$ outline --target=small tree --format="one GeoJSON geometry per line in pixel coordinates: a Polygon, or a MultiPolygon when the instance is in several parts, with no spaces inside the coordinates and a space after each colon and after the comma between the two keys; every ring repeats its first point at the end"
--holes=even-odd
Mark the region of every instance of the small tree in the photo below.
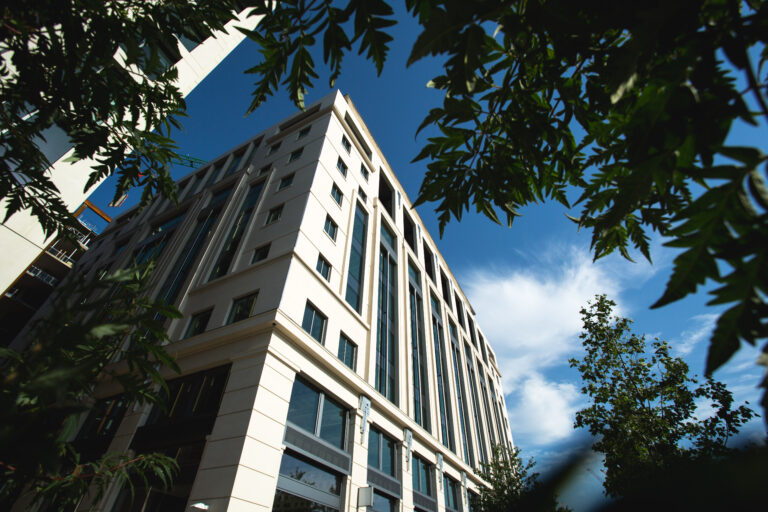
{"type": "Polygon", "coordinates": [[[178,367],[163,346],[169,340],[163,328],[164,319],[181,316],[175,308],[145,297],[151,268],[121,270],[110,276],[92,281],[74,280],[60,291],[56,307],[32,329],[24,348],[19,350],[0,348],[0,366],[3,370],[0,388],[0,509],[9,509],[24,488],[33,497],[32,504],[45,503],[60,509],[78,504],[93,484],[96,499],[114,477],[125,483],[131,478],[141,480],[150,475],[166,484],[177,467],[174,460],[164,455],[149,454],[133,457],[123,454],[106,454],[93,460],[82,456],[68,439],[76,431],[80,414],[91,409],[96,383],[110,379],[119,382],[126,402],[162,403],[160,392],[165,384],[160,371],[165,366],[179,372],[178,367]],[[99,295],[95,300],[82,300],[86,295],[95,293],[99,295]]]}
{"type": "Polygon", "coordinates": [[[538,481],[538,473],[531,472],[536,464],[532,457],[525,464],[520,456],[520,449],[516,447],[511,449],[501,445],[497,445],[494,450],[492,459],[488,464],[484,464],[479,475],[492,486],[482,489],[472,506],[486,512],[533,511],[564,511],[569,510],[558,505],[554,496],[541,487],[538,481]]]}
{"type": "Polygon", "coordinates": [[[722,383],[710,379],[696,388],[696,379],[688,376],[688,366],[682,359],[671,356],[669,344],[657,339],[651,343],[651,353],[647,352],[645,337],[630,332],[631,320],[612,316],[614,302],[601,295],[588,307],[581,310],[584,326],[581,336],[586,353],[582,360],[571,359],[569,364],[580,372],[583,382],[582,391],[593,403],[576,414],[575,427],[587,428],[597,439],[592,448],[605,455],[606,477],[604,484],[606,494],[613,497],[623,496],[647,485],[666,474],[681,462],[697,458],[708,459],[729,454],[727,442],[754,413],[745,404],[733,409],[733,397],[722,383]],[[698,417],[696,401],[704,398],[713,406],[715,414],[703,419],[698,417]]]}

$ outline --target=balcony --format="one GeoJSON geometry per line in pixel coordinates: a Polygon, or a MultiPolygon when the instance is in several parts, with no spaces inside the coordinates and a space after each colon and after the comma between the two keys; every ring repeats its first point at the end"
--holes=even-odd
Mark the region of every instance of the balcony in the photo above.
{"type": "Polygon", "coordinates": [[[55,286],[58,281],[56,278],[38,267],[31,265],[26,271],[26,273],[35,277],[52,287],[55,286]]]}

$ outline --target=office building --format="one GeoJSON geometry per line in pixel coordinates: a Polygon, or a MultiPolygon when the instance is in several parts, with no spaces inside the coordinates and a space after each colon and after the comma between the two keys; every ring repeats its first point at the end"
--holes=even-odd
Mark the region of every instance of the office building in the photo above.
{"type": "Polygon", "coordinates": [[[373,502],[368,511],[468,511],[468,496],[484,485],[474,471],[497,444],[512,445],[498,366],[470,305],[350,99],[336,92],[243,143],[179,181],[179,205],[160,198],[142,211],[131,210],[114,220],[78,264],[78,271],[88,275],[155,258],[154,294],[177,306],[184,316],[168,322],[169,348],[183,371],[181,376],[169,374],[168,413],[156,407],[127,407],[109,385],[101,389],[99,406],[84,420],[76,442],[95,451],[162,451],[176,456],[182,469],[172,489],[138,487],[133,503],[127,490],[111,489],[97,510],[317,511],[360,510],[358,504],[373,502]]]}
{"type": "MultiPolygon", "coordinates": [[[[44,253],[56,243],[57,235],[46,236],[37,219],[27,210],[21,210],[0,224],[0,292],[0,303],[15,299],[17,304],[4,304],[0,309],[0,320],[4,321],[26,305],[17,300],[24,279],[30,268],[39,257],[48,258],[44,253]]],[[[255,16],[246,18],[243,11],[239,20],[230,22],[225,26],[226,30],[198,44],[185,38],[180,38],[177,46],[182,59],[174,63],[168,57],[164,59],[167,65],[175,67],[178,71],[177,86],[185,97],[246,37],[235,26],[254,28],[260,18],[255,16]]],[[[51,179],[58,189],[62,200],[72,213],[78,209],[96,188],[98,183],[86,190],[85,186],[93,167],[97,163],[95,159],[85,159],[73,162],[66,160],[74,152],[66,133],[54,125],[44,133],[45,140],[39,140],[38,145],[48,161],[53,163],[49,171],[51,179]]],[[[0,219],[5,217],[5,205],[0,203],[0,219]]]]}

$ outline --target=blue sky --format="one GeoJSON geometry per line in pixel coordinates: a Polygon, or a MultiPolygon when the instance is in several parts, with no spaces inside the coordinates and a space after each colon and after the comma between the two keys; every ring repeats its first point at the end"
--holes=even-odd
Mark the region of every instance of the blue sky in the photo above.
{"type": "MultiPolygon", "coordinates": [[[[459,223],[451,221],[438,247],[476,310],[478,320],[496,352],[502,373],[514,441],[525,458],[534,455],[542,472],[589,439],[584,432],[573,432],[573,413],[585,405],[577,373],[568,367],[568,357],[580,357],[580,308],[597,293],[607,293],[618,305],[619,314],[634,319],[636,331],[669,340],[698,376],[703,374],[706,349],[718,310],[704,306],[708,299],[703,292],[655,311],[648,307],[661,296],[676,253],[654,238],[652,266],[638,255],[634,264],[614,254],[593,264],[589,250],[590,232],[577,232],[562,206],[548,204],[525,208],[511,229],[497,226],[482,216],[470,213],[459,223]]],[[[439,61],[432,59],[406,68],[405,63],[417,33],[414,22],[404,19],[394,30],[395,40],[383,74],[377,78],[374,66],[353,54],[348,56],[336,86],[351,97],[410,198],[415,200],[425,169],[425,162],[410,163],[430,134],[426,131],[415,138],[416,129],[428,110],[442,101],[441,92],[426,88],[426,83],[442,71],[439,61]]],[[[250,102],[253,78],[241,72],[258,61],[255,44],[245,41],[187,99],[189,117],[183,120],[185,131],[175,136],[182,153],[209,160],[296,111],[286,94],[277,95],[248,117],[243,115],[250,102]]],[[[759,352],[747,345],[715,376],[729,385],[737,400],[758,404],[760,368],[753,364],[759,352]]],[[[578,511],[586,508],[601,493],[599,460],[583,471],[574,488],[560,498],[578,511]]],[[[436,240],[439,232],[432,205],[426,203],[417,211],[436,240]]],[[[307,105],[330,92],[325,71],[307,96],[307,105]]],[[[95,203],[106,206],[115,190],[109,181],[96,192],[95,203]]],[[[762,419],[755,419],[744,430],[744,436],[756,439],[764,434],[762,419]]],[[[757,144],[755,135],[740,131],[734,137],[743,144],[757,144]]],[[[132,191],[123,209],[106,209],[112,216],[137,201],[140,192],[132,191]]],[[[181,166],[173,171],[176,179],[191,171],[181,166]]]]}

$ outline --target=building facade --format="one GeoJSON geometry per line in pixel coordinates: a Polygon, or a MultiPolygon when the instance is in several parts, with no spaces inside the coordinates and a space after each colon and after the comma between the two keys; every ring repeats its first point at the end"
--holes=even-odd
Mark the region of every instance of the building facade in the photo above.
{"type": "Polygon", "coordinates": [[[495,355],[474,318],[474,312],[350,99],[336,92],[247,141],[179,181],[179,205],[160,198],[141,212],[129,211],[113,221],[77,266],[86,275],[155,258],[154,293],[177,306],[184,316],[169,322],[170,350],[182,368],[182,377],[169,376],[168,413],[156,408],[129,408],[108,385],[101,392],[102,402],[84,421],[76,442],[95,451],[162,451],[176,456],[182,470],[172,489],[138,488],[134,500],[126,490],[112,489],[98,510],[322,511],[359,509],[385,511],[468,511],[470,494],[484,484],[474,470],[490,458],[494,444],[513,445],[495,355]]]}
{"type": "MultiPolygon", "coordinates": [[[[13,299],[16,293],[12,291],[18,280],[23,278],[35,260],[48,257],[43,253],[58,241],[56,235],[46,236],[37,219],[26,210],[22,210],[0,224],[0,289],[3,293],[0,300],[13,299]]],[[[243,12],[238,20],[227,23],[225,30],[199,44],[184,38],[178,39],[178,50],[182,58],[176,62],[165,58],[167,65],[175,67],[178,71],[177,86],[183,95],[187,96],[246,36],[237,30],[236,26],[254,29],[260,17],[245,17],[243,12]]],[[[53,163],[49,171],[51,179],[60,192],[60,196],[71,212],[75,212],[93,192],[98,185],[85,189],[93,166],[97,164],[96,159],[85,159],[77,161],[67,161],[74,151],[66,133],[55,125],[44,133],[45,139],[37,142],[48,161],[53,163]]],[[[12,315],[19,305],[2,308],[0,319],[5,321],[7,315],[12,315]]],[[[0,202],[0,219],[5,217],[5,206],[0,202]]]]}

